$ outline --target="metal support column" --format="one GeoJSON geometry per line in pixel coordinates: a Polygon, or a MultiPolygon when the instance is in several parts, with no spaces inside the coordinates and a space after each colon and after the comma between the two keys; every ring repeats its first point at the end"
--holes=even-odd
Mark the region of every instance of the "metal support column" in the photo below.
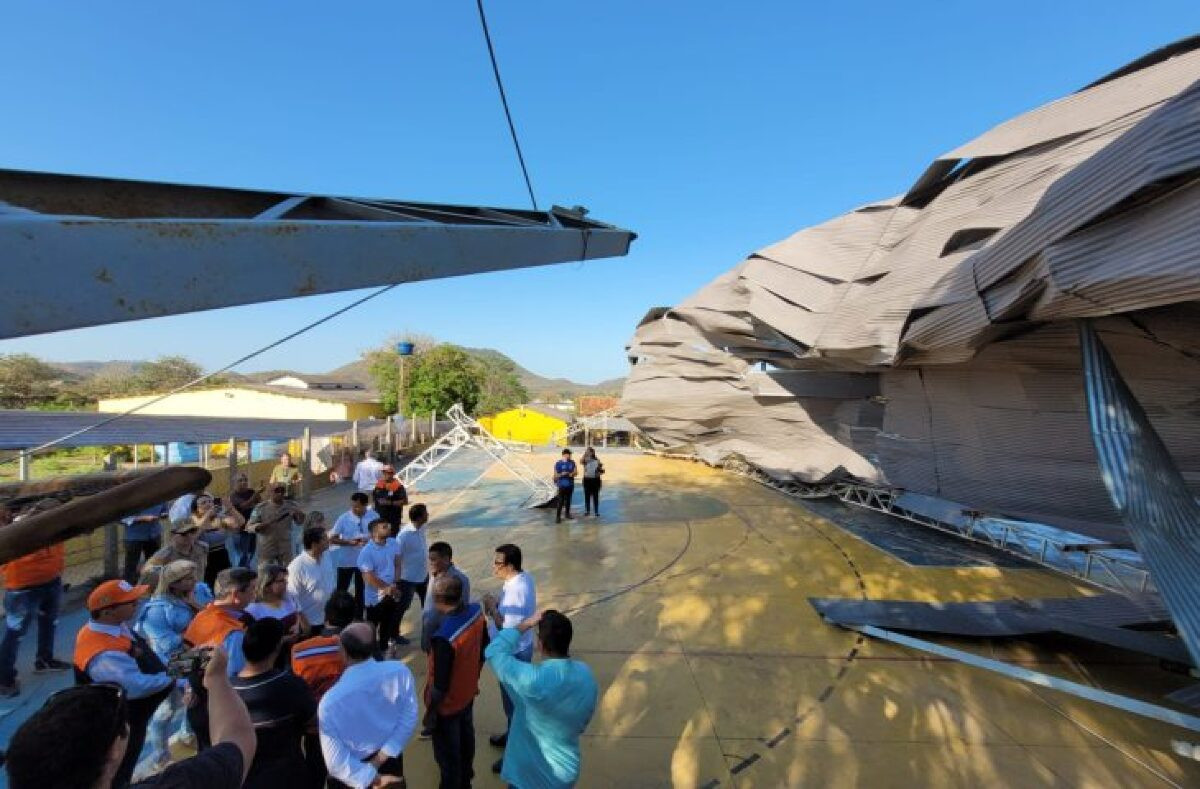
{"type": "Polygon", "coordinates": [[[303,464],[301,472],[301,487],[302,497],[306,499],[311,495],[312,489],[312,443],[311,428],[305,427],[302,440],[302,452],[303,464]]]}
{"type": "Polygon", "coordinates": [[[31,480],[31,458],[27,453],[28,449],[22,449],[19,458],[19,480],[23,482],[31,480]]]}
{"type": "Polygon", "coordinates": [[[235,487],[235,481],[237,476],[238,470],[237,441],[236,436],[229,439],[227,459],[229,491],[231,495],[235,487]]]}

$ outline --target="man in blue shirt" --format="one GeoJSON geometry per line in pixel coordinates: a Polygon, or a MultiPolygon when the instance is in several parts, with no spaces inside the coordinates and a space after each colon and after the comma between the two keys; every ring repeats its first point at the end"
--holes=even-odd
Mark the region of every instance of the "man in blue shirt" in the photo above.
{"type": "Polygon", "coordinates": [[[143,558],[147,560],[151,557],[162,547],[161,528],[161,520],[166,517],[168,510],[165,502],[150,507],[140,512],[122,519],[124,526],[123,540],[125,557],[123,578],[127,583],[134,584],[139,577],[139,565],[143,558]]]}
{"type": "Polygon", "coordinates": [[[517,627],[501,629],[485,650],[487,664],[516,704],[501,769],[501,777],[511,786],[556,789],[574,786],[580,776],[580,754],[579,739],[594,713],[598,698],[598,687],[589,666],[570,657],[569,651],[573,630],[570,620],[558,611],[549,610],[524,620],[517,627]],[[522,634],[536,628],[536,642],[543,659],[537,664],[526,663],[517,657],[522,634]]]}
{"type": "Polygon", "coordinates": [[[562,451],[562,459],[555,463],[554,470],[554,479],[558,492],[556,511],[556,523],[561,523],[564,511],[566,519],[574,519],[570,512],[570,504],[574,489],[574,479],[577,473],[576,463],[571,458],[571,452],[568,448],[562,451]]]}

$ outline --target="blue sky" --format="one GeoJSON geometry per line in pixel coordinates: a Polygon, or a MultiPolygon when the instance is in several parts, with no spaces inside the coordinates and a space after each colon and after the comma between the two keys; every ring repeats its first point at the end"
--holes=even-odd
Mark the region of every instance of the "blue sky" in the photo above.
{"type": "MultiPolygon", "coordinates": [[[[1145,52],[1200,29],[1200,2],[839,3],[492,0],[487,5],[494,42],[539,201],[590,207],[593,217],[635,230],[640,237],[629,257],[407,285],[241,368],[324,372],[398,332],[417,331],[465,345],[495,347],[539,374],[592,382],[626,373],[623,347],[646,308],[675,303],[759,247],[862,203],[903,191],[934,157],[1006,118],[1080,87],[1145,52]]],[[[6,2],[0,5],[0,167],[427,201],[523,207],[527,200],[497,98],[473,2],[61,2],[6,2]]],[[[0,342],[0,353],[29,352],[54,360],[137,358],[183,353],[212,369],[354,298],[350,292],[0,342]]]]}

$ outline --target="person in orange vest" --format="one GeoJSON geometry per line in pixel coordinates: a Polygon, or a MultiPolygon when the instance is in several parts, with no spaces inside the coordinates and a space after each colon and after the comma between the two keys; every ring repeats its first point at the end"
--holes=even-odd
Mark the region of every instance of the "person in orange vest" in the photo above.
{"type": "MultiPolygon", "coordinates": [[[[18,695],[20,691],[15,665],[20,641],[36,615],[38,622],[38,642],[34,673],[70,670],[70,664],[55,658],[52,653],[62,592],[61,576],[64,568],[64,543],[57,543],[46,548],[40,549],[7,563],[1,569],[5,587],[4,604],[6,628],[0,646],[0,697],[10,698],[18,695]]],[[[5,502],[0,507],[0,528],[13,522],[13,512],[5,502]]]]}
{"type": "Polygon", "coordinates": [[[391,530],[390,536],[395,538],[399,532],[403,518],[403,511],[408,502],[407,492],[403,484],[395,475],[395,468],[391,465],[384,465],[382,469],[382,478],[377,481],[372,492],[373,508],[378,515],[389,523],[391,530]]]}
{"type": "Polygon", "coordinates": [[[475,736],[473,722],[473,702],[479,691],[479,678],[484,662],[484,652],[489,642],[485,618],[480,604],[467,604],[464,599],[462,582],[452,574],[436,579],[432,593],[435,607],[442,615],[440,626],[432,636],[424,698],[426,709],[424,726],[431,730],[434,755],[441,774],[440,789],[458,789],[471,786],[474,775],[475,736]]]}
{"type": "Polygon", "coordinates": [[[143,746],[149,721],[158,706],[169,695],[174,683],[161,660],[147,642],[130,629],[129,624],[136,616],[138,600],[149,591],[149,586],[133,586],[123,580],[112,580],[99,584],[87,598],[87,606],[92,619],[78,632],[73,660],[77,684],[107,683],[118,685],[123,689],[128,701],[128,746],[113,781],[113,786],[124,786],[129,782],[143,746]]]}
{"type": "MultiPolygon", "coordinates": [[[[252,620],[243,612],[254,599],[257,573],[249,568],[227,568],[218,574],[214,583],[215,600],[197,613],[183,634],[183,641],[189,648],[222,646],[228,657],[228,673],[230,677],[236,676],[246,664],[242,644],[246,625],[252,620]]],[[[204,690],[197,675],[189,678],[193,694],[199,701],[188,708],[188,719],[202,749],[209,746],[208,718],[204,690]]]]}
{"type": "MultiPolygon", "coordinates": [[[[341,676],[346,667],[345,657],[340,648],[339,633],[355,620],[357,601],[349,592],[340,590],[332,593],[324,608],[325,627],[321,633],[296,644],[291,652],[291,671],[305,682],[317,703],[341,676]]],[[[314,786],[323,786],[327,773],[321,748],[316,721],[304,738],[303,744],[305,756],[314,786]]]]}

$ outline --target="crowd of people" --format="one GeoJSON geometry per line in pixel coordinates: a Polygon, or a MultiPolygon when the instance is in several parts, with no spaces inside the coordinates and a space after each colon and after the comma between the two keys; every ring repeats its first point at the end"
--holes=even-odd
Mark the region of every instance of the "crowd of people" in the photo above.
{"type": "MultiPolygon", "coordinates": [[[[4,565],[7,628],[0,649],[0,697],[20,694],[15,663],[19,641],[36,617],[40,626],[34,672],[74,670],[77,685],[53,696],[20,727],[7,748],[6,767],[12,789],[31,787],[376,787],[405,785],[404,752],[416,742],[429,739],[440,776],[408,776],[416,785],[471,786],[476,748],[473,708],[486,664],[498,682],[507,728],[489,738],[501,754],[491,768],[512,786],[572,786],[580,772],[579,738],[595,710],[598,689],[588,666],[571,658],[572,622],[561,612],[537,609],[536,585],[516,544],[497,545],[490,564],[500,592],[473,598],[471,579],[455,564],[453,547],[443,540],[427,544],[428,507],[410,500],[394,469],[368,456],[353,473],[349,508],[327,526],[321,512],[304,512],[292,497],[299,474],[285,455],[265,485],[253,490],[243,474],[226,502],[199,490],[126,519],[124,577],[99,584],[86,599],[90,618],[79,632],[71,663],[53,656],[54,626],[62,590],[63,548],[57,544],[4,565]],[[419,602],[418,645],[400,633],[415,597],[419,602]],[[427,672],[421,689],[404,661],[411,653],[423,655],[427,672]],[[173,762],[171,745],[197,748],[196,756],[173,762]],[[162,545],[159,522],[169,521],[168,541],[162,545]]],[[[599,478],[604,469],[592,452],[582,459],[587,512],[598,514],[599,478]]],[[[555,467],[555,479],[567,517],[577,469],[567,450],[555,467]]],[[[14,515],[0,505],[0,528],[14,515]]]]}

